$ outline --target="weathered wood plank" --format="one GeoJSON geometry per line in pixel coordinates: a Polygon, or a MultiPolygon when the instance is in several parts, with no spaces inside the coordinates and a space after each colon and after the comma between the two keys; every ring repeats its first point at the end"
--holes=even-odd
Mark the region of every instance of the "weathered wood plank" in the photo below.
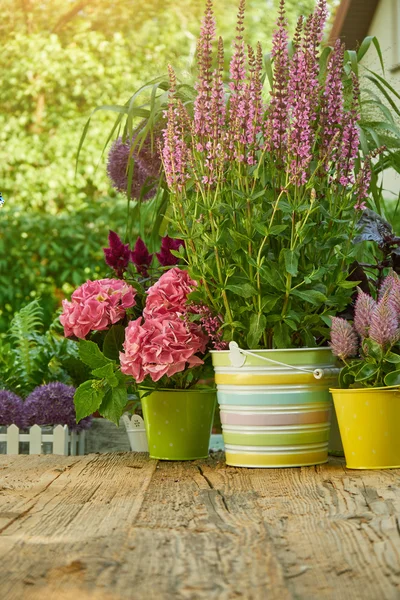
{"type": "Polygon", "coordinates": [[[329,465],[312,468],[293,469],[271,472],[267,479],[259,470],[251,476],[253,488],[259,495],[259,502],[267,529],[275,542],[276,554],[283,566],[290,591],[298,598],[343,598],[347,600],[372,599],[398,600],[400,596],[400,544],[399,529],[400,503],[400,474],[399,470],[387,471],[351,471],[344,468],[341,462],[332,460],[329,465]]]}
{"type": "Polygon", "coordinates": [[[205,461],[182,463],[156,462],[136,453],[119,453],[79,457],[32,456],[0,457],[0,557],[1,561],[0,596],[1,600],[41,600],[52,597],[58,600],[221,600],[237,598],[271,600],[301,599],[392,600],[400,598],[400,471],[372,472],[347,471],[339,459],[317,468],[271,470],[226,468],[219,454],[205,461]]]}

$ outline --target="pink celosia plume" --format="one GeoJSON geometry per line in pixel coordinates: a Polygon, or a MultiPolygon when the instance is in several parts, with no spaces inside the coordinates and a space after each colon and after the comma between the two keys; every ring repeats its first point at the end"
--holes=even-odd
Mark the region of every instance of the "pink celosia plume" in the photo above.
{"type": "Polygon", "coordinates": [[[362,338],[368,337],[368,333],[371,322],[373,312],[376,306],[376,302],[372,297],[365,293],[358,287],[358,294],[357,299],[355,304],[354,319],[354,326],[358,334],[362,338]]]}
{"type": "Polygon", "coordinates": [[[337,317],[332,317],[331,338],[330,346],[334,355],[343,360],[356,355],[358,350],[358,340],[357,335],[351,324],[344,319],[337,317]]]}
{"type": "Polygon", "coordinates": [[[373,311],[371,318],[371,322],[369,330],[369,337],[384,348],[392,346],[399,338],[399,320],[395,309],[390,301],[390,293],[386,292],[382,298],[377,304],[373,311]]]}

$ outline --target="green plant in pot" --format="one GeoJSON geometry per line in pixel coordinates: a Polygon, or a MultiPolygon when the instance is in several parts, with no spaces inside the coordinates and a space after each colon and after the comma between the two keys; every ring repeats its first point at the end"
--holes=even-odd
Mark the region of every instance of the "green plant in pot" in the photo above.
{"type": "Polygon", "coordinates": [[[182,241],[163,238],[160,252],[153,256],[139,237],[133,251],[111,231],[110,247],[105,249],[106,260],[114,270],[116,277],[87,282],[75,290],[70,301],[63,301],[63,311],[60,317],[66,336],[79,338],[79,357],[92,371],[92,376],[77,389],[74,399],[78,421],[96,411],[117,424],[123,412],[129,408],[128,393],[140,396],[151,458],[171,460],[188,460],[208,456],[209,442],[216,401],[215,389],[206,383],[211,344],[220,341],[220,320],[212,316],[206,307],[194,305],[188,298],[198,285],[178,266],[182,241]]]}
{"type": "Polygon", "coordinates": [[[292,44],[288,44],[284,4],[282,0],[267,73],[271,87],[269,100],[264,96],[263,55],[260,45],[254,50],[244,43],[244,2],[240,2],[236,37],[230,67],[230,85],[223,84],[224,48],[220,38],[214,54],[215,25],[210,0],[207,5],[198,46],[198,79],[192,116],[175,92],[177,83],[172,68],[167,121],[161,152],[177,235],[186,242],[188,273],[201,284],[191,297],[221,316],[224,341],[231,344],[231,349],[213,354],[228,464],[247,466],[290,466],[326,462],[329,431],[329,389],[338,373],[329,348],[323,346],[329,334],[330,315],[339,313],[349,304],[356,282],[348,280],[349,268],[356,253],[352,241],[367,196],[371,169],[371,157],[356,165],[359,146],[359,86],[357,76],[348,70],[342,44],[337,42],[334,49],[319,51],[326,17],[326,3],[320,0],[313,14],[299,21],[292,44]]]}
{"type": "Polygon", "coordinates": [[[348,468],[358,469],[379,468],[398,468],[400,464],[400,443],[398,433],[398,425],[400,417],[400,329],[399,325],[400,307],[400,277],[392,271],[383,281],[376,300],[359,289],[355,307],[353,324],[344,319],[337,317],[332,318],[331,339],[331,347],[333,352],[344,364],[339,377],[339,388],[330,390],[332,391],[348,468]]]}

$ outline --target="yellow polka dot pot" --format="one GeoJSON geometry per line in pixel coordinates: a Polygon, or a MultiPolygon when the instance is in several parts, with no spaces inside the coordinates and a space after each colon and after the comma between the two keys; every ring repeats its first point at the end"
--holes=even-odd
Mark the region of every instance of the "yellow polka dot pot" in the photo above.
{"type": "Polygon", "coordinates": [[[400,388],[384,388],[344,389],[331,389],[339,425],[346,461],[346,466],[351,469],[377,469],[400,468],[400,436],[399,432],[400,418],[400,388]]]}
{"type": "Polygon", "coordinates": [[[206,458],[209,452],[209,444],[216,402],[216,391],[204,390],[159,390],[146,395],[142,393],[141,398],[143,413],[148,441],[150,457],[155,459],[179,461],[206,458]]]}

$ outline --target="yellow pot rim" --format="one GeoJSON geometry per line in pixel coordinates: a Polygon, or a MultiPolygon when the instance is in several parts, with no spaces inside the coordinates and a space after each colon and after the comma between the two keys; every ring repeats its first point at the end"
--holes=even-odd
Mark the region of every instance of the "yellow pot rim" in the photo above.
{"type": "Polygon", "coordinates": [[[328,390],[332,393],[339,392],[345,394],[360,393],[364,393],[387,392],[400,391],[400,385],[396,385],[394,386],[388,386],[372,388],[353,388],[349,389],[335,388],[331,388],[328,390]]]}

